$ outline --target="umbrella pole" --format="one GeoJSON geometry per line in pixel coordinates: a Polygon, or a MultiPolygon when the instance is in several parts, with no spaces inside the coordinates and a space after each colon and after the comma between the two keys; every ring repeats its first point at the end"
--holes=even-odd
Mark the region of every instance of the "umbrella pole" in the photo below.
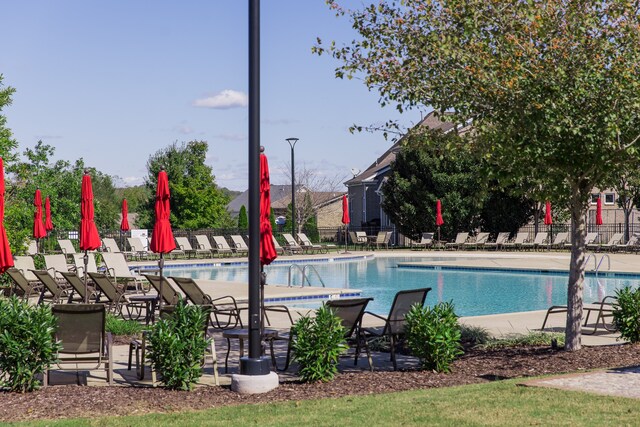
{"type": "Polygon", "coordinates": [[[163,276],[164,256],[163,258],[164,253],[160,252],[160,258],[158,262],[159,272],[160,282],[160,286],[159,291],[160,289],[158,308],[159,312],[161,311],[163,302],[163,276]]]}
{"type": "Polygon", "coordinates": [[[84,282],[85,294],[85,303],[88,303],[88,282],[87,278],[88,258],[88,252],[86,249],[83,257],[84,267],[83,278],[84,282]]]}

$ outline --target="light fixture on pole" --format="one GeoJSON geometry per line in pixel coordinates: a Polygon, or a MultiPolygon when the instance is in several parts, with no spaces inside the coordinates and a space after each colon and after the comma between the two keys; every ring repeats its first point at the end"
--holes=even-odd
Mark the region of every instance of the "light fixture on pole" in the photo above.
{"type": "Polygon", "coordinates": [[[294,137],[290,138],[285,139],[289,144],[291,148],[291,171],[292,191],[291,204],[292,208],[291,210],[292,234],[295,239],[296,237],[296,219],[295,194],[295,177],[294,154],[294,149],[295,145],[299,139],[294,137]]]}

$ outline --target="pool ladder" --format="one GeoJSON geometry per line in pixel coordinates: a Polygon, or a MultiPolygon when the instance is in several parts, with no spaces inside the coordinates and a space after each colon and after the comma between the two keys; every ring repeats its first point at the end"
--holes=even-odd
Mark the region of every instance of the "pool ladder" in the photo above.
{"type": "Polygon", "coordinates": [[[597,261],[597,258],[595,253],[589,253],[586,260],[585,259],[585,264],[587,264],[592,257],[594,261],[594,267],[593,271],[595,271],[596,275],[597,275],[601,268],[603,262],[606,257],[607,261],[607,270],[610,270],[611,266],[611,263],[609,254],[603,254],[599,261],[597,261]]]}
{"type": "Polygon", "coordinates": [[[325,284],[318,272],[314,266],[310,264],[305,265],[301,267],[297,264],[293,264],[289,266],[288,277],[288,286],[291,287],[292,285],[292,271],[296,270],[300,271],[302,279],[301,282],[301,287],[304,287],[305,280],[310,287],[311,283],[309,279],[309,275],[306,270],[308,270],[313,273],[315,273],[315,275],[319,280],[323,287],[325,287],[325,284]]]}

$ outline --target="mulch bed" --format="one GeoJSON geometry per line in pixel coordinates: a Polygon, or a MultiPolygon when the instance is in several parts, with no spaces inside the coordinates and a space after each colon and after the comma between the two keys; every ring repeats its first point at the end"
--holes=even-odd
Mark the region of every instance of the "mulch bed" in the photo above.
{"type": "Polygon", "coordinates": [[[640,346],[627,344],[613,346],[589,347],[572,353],[543,347],[508,348],[492,350],[471,349],[453,364],[453,371],[447,375],[424,371],[368,371],[340,374],[330,383],[305,384],[297,382],[282,383],[278,388],[268,393],[259,395],[238,395],[226,387],[202,387],[190,392],[167,391],[161,388],[56,386],[49,387],[27,394],[1,393],[0,421],[78,417],[90,417],[198,410],[228,405],[300,400],[351,395],[360,395],[480,383],[503,379],[582,371],[594,369],[633,366],[640,364],[640,346]]]}

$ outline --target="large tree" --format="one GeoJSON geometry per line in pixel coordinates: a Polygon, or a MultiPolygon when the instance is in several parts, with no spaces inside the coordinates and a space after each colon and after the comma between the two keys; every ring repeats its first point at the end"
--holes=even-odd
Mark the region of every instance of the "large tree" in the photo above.
{"type": "MultiPolygon", "coordinates": [[[[344,63],[335,71],[338,76],[363,76],[366,86],[380,93],[380,103],[395,103],[400,109],[431,106],[440,112],[451,111],[458,123],[472,123],[476,132],[467,134],[467,141],[487,160],[497,166],[491,170],[501,182],[520,181],[530,175],[539,180],[551,201],[568,206],[572,221],[566,345],[567,350],[580,349],[585,263],[585,219],[592,187],[611,187],[628,164],[638,161],[638,133],[640,129],[640,20],[637,1],[618,0],[586,1],[545,0],[411,0],[367,6],[362,10],[343,10],[336,1],[329,0],[330,7],[351,19],[359,38],[344,46],[332,45],[328,48],[333,56],[344,63]]],[[[320,53],[325,52],[323,44],[314,47],[320,53]]]]}
{"type": "Polygon", "coordinates": [[[147,163],[148,174],[145,183],[150,195],[145,206],[140,212],[140,223],[143,227],[152,228],[154,219],[154,206],[158,172],[163,166],[168,175],[171,194],[171,220],[173,228],[194,229],[203,228],[226,227],[233,224],[227,211],[228,197],[217,187],[211,167],[205,164],[206,155],[208,150],[208,144],[203,141],[193,141],[180,144],[174,143],[164,149],[158,151],[150,157],[147,163]]]}

